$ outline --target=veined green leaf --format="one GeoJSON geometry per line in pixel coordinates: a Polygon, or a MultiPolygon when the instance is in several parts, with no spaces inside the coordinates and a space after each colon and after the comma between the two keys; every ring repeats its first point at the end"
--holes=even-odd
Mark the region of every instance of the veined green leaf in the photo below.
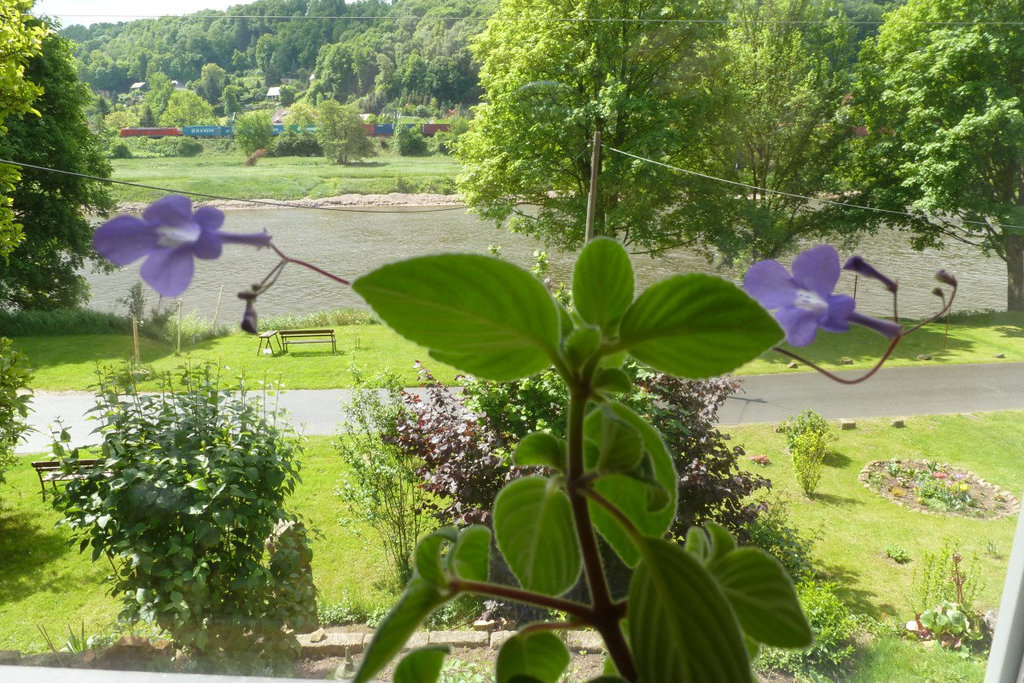
{"type": "Polygon", "coordinates": [[[722,278],[703,274],[689,274],[670,277],[651,286],[636,299],[624,315],[619,328],[620,340],[635,358],[660,370],[684,377],[697,378],[716,376],[732,370],[759,355],[783,338],[783,333],[771,315],[739,288],[722,278]]]}
{"type": "Polygon", "coordinates": [[[394,683],[435,683],[440,675],[444,660],[450,649],[448,646],[429,646],[412,651],[401,660],[395,670],[393,679],[394,683]]]}
{"type": "Polygon", "coordinates": [[[443,547],[456,541],[459,533],[452,527],[443,527],[422,538],[417,544],[414,553],[414,565],[416,573],[423,580],[440,587],[447,585],[447,581],[442,564],[441,553],[443,547]]]}
{"type": "Polygon", "coordinates": [[[507,381],[546,369],[557,356],[560,323],[558,308],[542,284],[532,275],[516,266],[490,257],[467,254],[448,254],[415,258],[384,266],[356,280],[352,286],[385,322],[405,337],[430,349],[434,357],[480,377],[507,381]]]}
{"type": "Polygon", "coordinates": [[[559,595],[573,586],[581,570],[581,555],[575,530],[569,497],[551,479],[533,476],[512,481],[503,488],[495,502],[493,523],[496,540],[511,569],[524,588],[550,595],[559,595]]]}
{"type": "Polygon", "coordinates": [[[779,562],[758,548],[745,547],[736,549],[712,560],[708,565],[708,570],[715,578],[728,600],[744,632],[755,640],[774,647],[791,648],[807,647],[812,641],[811,628],[802,610],[792,582],[779,562]]]}
{"type": "Polygon", "coordinates": [[[520,466],[537,465],[550,467],[564,473],[567,468],[567,453],[565,441],[548,432],[534,432],[529,434],[521,440],[513,455],[513,459],[516,465],[520,466]]]}
{"type": "Polygon", "coordinates": [[[507,640],[499,651],[496,663],[496,678],[498,683],[508,683],[525,677],[546,683],[556,683],[570,662],[569,652],[563,641],[555,634],[549,631],[542,631],[525,634],[517,634],[507,640]]]}
{"type": "Polygon", "coordinates": [[[362,683],[369,681],[399,653],[407,640],[424,619],[436,608],[446,601],[436,586],[414,578],[407,587],[405,592],[380,625],[364,656],[362,663],[353,680],[354,683],[362,683]]]}
{"type": "MultiPolygon", "coordinates": [[[[636,478],[625,474],[606,476],[595,482],[594,489],[626,515],[643,534],[655,537],[661,537],[669,527],[675,515],[677,497],[676,474],[672,460],[658,432],[626,405],[609,402],[612,412],[640,433],[657,481],[665,491],[665,504],[652,510],[650,504],[650,485],[636,478]]],[[[640,557],[627,533],[610,514],[592,501],[589,505],[593,524],[628,566],[635,566],[640,557]]],[[[587,417],[584,427],[586,439],[596,443],[600,441],[602,424],[600,414],[596,409],[587,417]]],[[[597,461],[598,449],[585,449],[587,471],[593,470],[597,461]]]]}
{"type": "Polygon", "coordinates": [[[630,589],[628,627],[630,643],[641,680],[685,682],[690,681],[752,681],[752,673],[742,633],[725,597],[712,577],[699,561],[676,544],[663,539],[645,538],[641,540],[642,559],[633,576],[630,589]]]}
{"type": "Polygon", "coordinates": [[[618,322],[633,300],[634,288],[634,273],[626,250],[616,241],[609,238],[597,238],[588,243],[581,252],[575,264],[573,279],[573,299],[576,309],[583,319],[608,331],[618,322]]]}
{"type": "Polygon", "coordinates": [[[458,538],[448,556],[449,572],[462,579],[473,581],[486,581],[488,577],[490,553],[491,533],[487,527],[480,525],[473,525],[460,531],[458,538]]]}
{"type": "Polygon", "coordinates": [[[601,438],[599,442],[598,457],[595,469],[603,473],[624,473],[636,468],[644,454],[643,438],[637,429],[616,415],[613,408],[606,404],[593,412],[601,418],[601,438]]]}

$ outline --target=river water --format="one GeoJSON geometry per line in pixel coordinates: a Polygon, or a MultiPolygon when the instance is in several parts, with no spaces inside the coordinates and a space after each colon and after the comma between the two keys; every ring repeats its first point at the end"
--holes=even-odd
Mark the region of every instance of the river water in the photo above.
{"type": "MultiPolygon", "coordinates": [[[[305,209],[234,210],[227,212],[226,230],[241,232],[268,230],[281,251],[351,279],[393,260],[446,251],[486,253],[490,245],[499,245],[504,259],[526,266],[534,264],[533,252],[544,247],[532,238],[496,228],[461,209],[441,211],[407,210],[346,212],[305,209]]],[[[934,271],[944,267],[960,281],[956,310],[1004,309],[1006,293],[1005,263],[997,258],[986,258],[976,249],[953,243],[944,250],[911,251],[907,237],[897,232],[886,232],[865,238],[857,250],[881,271],[900,280],[900,315],[922,317],[939,308],[938,299],[931,294],[934,271]]],[[[182,309],[212,321],[217,314],[221,323],[240,319],[243,307],[235,294],[263,278],[276,264],[276,256],[268,250],[256,250],[246,246],[228,245],[218,261],[197,261],[194,282],[182,297],[182,309]]],[[[258,309],[261,315],[296,314],[346,307],[366,306],[352,291],[292,263],[284,270],[275,286],[260,298],[258,309]]],[[[674,273],[707,272],[738,280],[740,271],[715,269],[700,256],[681,249],[658,258],[634,256],[638,286],[644,286],[674,273]]],[[[89,306],[101,311],[126,312],[125,307],[117,302],[138,279],[138,264],[107,274],[87,273],[93,295],[89,306]]],[[[872,315],[891,314],[891,297],[877,284],[860,280],[857,286],[858,309],[872,315]]],[[[569,283],[575,254],[549,253],[550,278],[569,283]]],[[[853,294],[854,278],[844,272],[836,291],[853,294]]],[[[156,294],[147,288],[147,309],[156,303],[156,294]]]]}

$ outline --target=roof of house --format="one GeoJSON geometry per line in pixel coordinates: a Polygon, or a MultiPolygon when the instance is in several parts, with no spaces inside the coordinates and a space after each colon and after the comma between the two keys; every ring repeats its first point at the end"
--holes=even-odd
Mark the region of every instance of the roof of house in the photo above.
{"type": "Polygon", "coordinates": [[[273,87],[269,87],[265,97],[280,97],[280,86],[275,86],[273,87]]]}

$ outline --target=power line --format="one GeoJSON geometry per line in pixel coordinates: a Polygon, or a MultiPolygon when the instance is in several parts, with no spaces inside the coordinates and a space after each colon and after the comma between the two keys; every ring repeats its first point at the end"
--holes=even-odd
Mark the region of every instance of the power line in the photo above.
{"type": "MultiPolygon", "coordinates": [[[[750,24],[783,25],[815,25],[827,23],[832,19],[808,20],[764,19],[748,20],[729,18],[700,19],[690,18],[631,18],[539,17],[495,17],[444,15],[423,15],[380,16],[364,15],[347,16],[285,15],[205,14],[69,14],[58,15],[63,18],[75,18],[133,20],[172,18],[204,20],[217,19],[233,19],[289,21],[311,20],[318,21],[332,20],[371,21],[482,21],[553,23],[625,23],[648,24],[715,24],[735,26],[750,24]]],[[[947,27],[989,26],[1024,26],[1024,21],[924,21],[910,20],[913,25],[947,27]]],[[[886,22],[882,20],[850,20],[846,23],[857,26],[880,26],[886,22]]]]}
{"type": "MultiPolygon", "coordinates": [[[[918,220],[926,220],[925,217],[905,211],[887,209],[839,201],[821,197],[816,197],[756,186],[751,184],[730,180],[683,168],[634,154],[606,145],[601,145],[606,149],[624,156],[670,169],[685,174],[740,188],[792,198],[822,203],[838,207],[856,209],[892,215],[897,215],[918,220]]],[[[991,228],[987,222],[964,219],[960,219],[961,223],[991,228]]],[[[1000,223],[1000,227],[1018,230],[1024,230],[1024,226],[1000,223]]]]}
{"type": "Polygon", "coordinates": [[[215,200],[236,202],[270,206],[276,208],[287,208],[356,213],[391,213],[395,214],[430,213],[465,209],[465,205],[443,206],[420,209],[390,210],[385,207],[364,208],[360,207],[344,207],[306,206],[285,200],[246,199],[156,186],[112,179],[4,159],[0,159],[0,164],[71,176],[96,181],[189,196],[215,200]]]}

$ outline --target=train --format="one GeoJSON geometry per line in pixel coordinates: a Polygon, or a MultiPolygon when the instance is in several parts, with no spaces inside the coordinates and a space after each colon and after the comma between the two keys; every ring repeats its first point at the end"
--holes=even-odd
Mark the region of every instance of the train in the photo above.
{"type": "MultiPolygon", "coordinates": [[[[170,127],[133,127],[121,128],[119,132],[120,137],[147,137],[155,139],[166,137],[180,136],[198,138],[230,138],[234,136],[234,126],[206,125],[170,127]]],[[[425,123],[421,124],[403,123],[401,127],[419,126],[420,133],[426,137],[433,137],[436,133],[450,131],[450,123],[425,123]]],[[[385,137],[395,135],[395,124],[377,124],[363,123],[363,127],[367,135],[385,137]]],[[[278,135],[287,132],[315,132],[316,127],[312,125],[300,126],[296,125],[272,124],[272,135],[278,135]]]]}

